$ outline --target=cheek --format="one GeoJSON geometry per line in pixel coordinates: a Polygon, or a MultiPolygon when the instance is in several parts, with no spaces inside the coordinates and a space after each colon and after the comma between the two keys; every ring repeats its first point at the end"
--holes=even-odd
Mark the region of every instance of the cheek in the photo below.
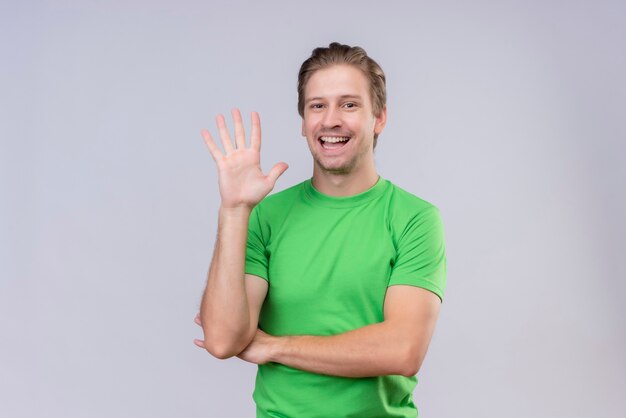
{"type": "Polygon", "coordinates": [[[368,118],[362,121],[362,125],[367,131],[368,132],[374,132],[376,125],[376,120],[373,118],[368,118]]]}
{"type": "Polygon", "coordinates": [[[309,119],[307,121],[303,121],[302,128],[302,132],[303,136],[307,136],[312,135],[315,131],[317,126],[315,120],[309,119]]]}
{"type": "Polygon", "coordinates": [[[350,118],[346,120],[346,126],[354,132],[360,132],[364,133],[373,132],[375,123],[369,118],[357,117],[353,117],[355,118],[350,118]]]}

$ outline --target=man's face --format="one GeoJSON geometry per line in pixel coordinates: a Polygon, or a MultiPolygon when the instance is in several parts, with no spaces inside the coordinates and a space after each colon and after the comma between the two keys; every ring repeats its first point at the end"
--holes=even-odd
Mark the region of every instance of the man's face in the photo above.
{"type": "Polygon", "coordinates": [[[377,117],[373,115],[373,111],[367,78],[359,69],[349,65],[335,65],[317,71],[311,76],[305,87],[304,95],[305,99],[302,133],[306,138],[317,168],[331,173],[346,174],[356,171],[365,164],[373,164],[373,135],[381,133],[386,121],[386,109],[377,117]]]}

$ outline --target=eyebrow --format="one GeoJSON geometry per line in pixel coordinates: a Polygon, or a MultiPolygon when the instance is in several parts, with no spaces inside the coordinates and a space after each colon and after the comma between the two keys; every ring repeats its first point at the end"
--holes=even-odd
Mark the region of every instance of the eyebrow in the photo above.
{"type": "MultiPolygon", "coordinates": [[[[359,95],[345,94],[338,97],[341,99],[351,99],[362,100],[362,97],[359,95]]],[[[305,103],[308,103],[312,101],[323,100],[326,98],[322,97],[312,97],[305,100],[305,103]]]]}

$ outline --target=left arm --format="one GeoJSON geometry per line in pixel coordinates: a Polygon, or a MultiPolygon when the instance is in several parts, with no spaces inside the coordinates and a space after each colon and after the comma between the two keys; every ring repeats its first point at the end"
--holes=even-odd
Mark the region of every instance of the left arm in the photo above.
{"type": "Polygon", "coordinates": [[[417,373],[426,354],[435,326],[441,303],[439,297],[425,289],[407,285],[394,285],[388,287],[384,304],[384,321],[340,334],[331,336],[291,336],[275,337],[258,330],[250,345],[238,355],[243,360],[258,364],[269,362],[276,362],[295,368],[315,373],[355,378],[395,374],[396,375],[412,376],[417,373]]]}

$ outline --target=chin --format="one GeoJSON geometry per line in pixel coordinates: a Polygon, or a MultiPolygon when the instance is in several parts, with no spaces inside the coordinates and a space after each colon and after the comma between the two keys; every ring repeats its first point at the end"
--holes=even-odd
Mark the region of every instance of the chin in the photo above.
{"type": "Polygon", "coordinates": [[[319,168],[324,172],[331,174],[340,175],[344,175],[349,174],[354,170],[355,164],[351,163],[337,164],[325,164],[317,159],[316,163],[319,168]]]}

